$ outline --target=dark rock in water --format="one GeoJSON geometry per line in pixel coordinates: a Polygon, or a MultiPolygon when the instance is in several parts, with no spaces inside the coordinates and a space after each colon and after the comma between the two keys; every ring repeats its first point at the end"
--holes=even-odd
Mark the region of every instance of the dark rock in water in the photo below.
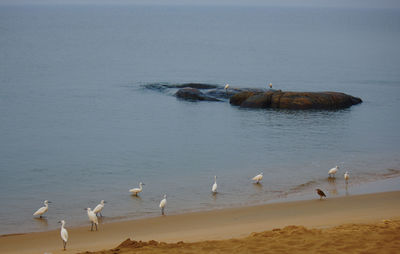
{"type": "Polygon", "coordinates": [[[335,92],[284,92],[277,90],[262,93],[246,92],[239,93],[231,97],[230,102],[233,105],[250,108],[269,108],[292,109],[337,109],[346,108],[362,102],[360,98],[355,97],[343,93],[335,92]]]}
{"type": "Polygon", "coordinates": [[[244,100],[240,105],[241,107],[252,108],[266,108],[270,106],[271,102],[272,96],[274,92],[270,91],[268,92],[262,93],[258,93],[251,96],[244,100]]]}
{"type": "Polygon", "coordinates": [[[219,88],[215,89],[212,89],[204,93],[207,95],[215,98],[224,99],[228,99],[232,96],[244,90],[236,89],[230,89],[226,90],[223,88],[219,88]]]}
{"type": "Polygon", "coordinates": [[[243,91],[243,92],[238,93],[234,95],[230,98],[230,104],[234,105],[239,106],[246,100],[250,97],[255,95],[260,94],[260,92],[256,93],[256,92],[247,91],[243,91]]]}
{"type": "Polygon", "coordinates": [[[195,88],[186,87],[178,90],[175,94],[176,97],[181,99],[193,101],[219,101],[219,100],[213,97],[208,96],[203,93],[199,90],[195,88]]]}
{"type": "Polygon", "coordinates": [[[166,90],[167,88],[168,90],[167,84],[159,83],[148,83],[150,84],[146,84],[141,87],[143,87],[147,89],[154,90],[162,92],[166,90]]]}
{"type": "Polygon", "coordinates": [[[199,83],[186,83],[182,84],[172,84],[166,85],[166,87],[171,88],[188,88],[205,89],[214,89],[218,87],[218,85],[209,84],[199,83]]]}
{"type": "Polygon", "coordinates": [[[219,87],[218,85],[209,84],[199,83],[193,83],[175,84],[171,84],[163,82],[159,83],[150,83],[143,85],[143,87],[151,90],[155,90],[163,92],[164,91],[168,89],[172,89],[176,88],[176,89],[188,87],[190,88],[203,89],[215,89],[219,87]]]}
{"type": "Polygon", "coordinates": [[[268,89],[240,88],[230,88],[226,90],[221,86],[211,84],[197,83],[172,84],[164,83],[154,83],[145,85],[146,88],[171,94],[178,89],[180,89],[174,94],[178,98],[193,101],[218,101],[230,98],[230,103],[241,107],[250,108],[269,108],[292,109],[337,109],[346,108],[362,102],[360,98],[355,97],[343,93],[335,92],[284,92],[280,90],[268,89]],[[204,88],[204,93],[199,90],[204,88]]]}

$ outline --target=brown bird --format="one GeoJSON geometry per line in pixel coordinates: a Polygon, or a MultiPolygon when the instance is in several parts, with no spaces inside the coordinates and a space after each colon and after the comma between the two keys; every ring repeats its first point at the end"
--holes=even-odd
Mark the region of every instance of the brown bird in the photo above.
{"type": "Polygon", "coordinates": [[[323,197],[326,197],[325,193],[320,189],[316,189],[317,193],[320,197],[321,200],[323,197]]]}

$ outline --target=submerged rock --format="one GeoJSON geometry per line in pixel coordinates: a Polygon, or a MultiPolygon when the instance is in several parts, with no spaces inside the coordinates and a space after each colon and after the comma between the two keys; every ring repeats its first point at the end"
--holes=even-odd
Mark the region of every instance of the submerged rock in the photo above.
{"type": "Polygon", "coordinates": [[[205,89],[214,89],[218,87],[218,85],[209,84],[201,83],[186,83],[182,84],[174,84],[166,85],[166,87],[171,88],[188,88],[205,89]]]}
{"type": "Polygon", "coordinates": [[[219,101],[219,100],[213,97],[208,96],[200,91],[199,89],[195,88],[186,87],[178,90],[175,94],[176,97],[181,99],[193,101],[219,101]]]}
{"type": "Polygon", "coordinates": [[[158,82],[160,83],[149,83],[142,86],[143,87],[147,89],[159,91],[164,91],[168,89],[177,89],[184,88],[189,87],[187,88],[206,89],[215,89],[219,87],[218,85],[202,83],[189,83],[177,84],[173,84],[162,82],[158,82]]]}
{"type": "Polygon", "coordinates": [[[292,109],[337,109],[346,108],[361,103],[361,99],[347,94],[336,92],[284,92],[277,90],[260,93],[250,92],[241,92],[231,97],[230,104],[248,108],[269,108],[292,109]]]}

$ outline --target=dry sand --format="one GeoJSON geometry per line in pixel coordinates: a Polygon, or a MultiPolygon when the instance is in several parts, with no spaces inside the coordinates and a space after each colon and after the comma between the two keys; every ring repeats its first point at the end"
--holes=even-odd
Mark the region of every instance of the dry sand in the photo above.
{"type": "Polygon", "coordinates": [[[326,229],[308,229],[302,226],[288,226],[282,229],[276,229],[259,233],[253,233],[249,236],[244,238],[214,241],[203,241],[191,243],[178,242],[176,243],[168,243],[152,241],[145,242],[128,240],[125,241],[116,248],[107,251],[89,252],[92,254],[108,254],[163,253],[167,254],[178,253],[239,253],[372,253],[391,253],[395,254],[400,252],[400,220],[384,220],[380,223],[360,224],[348,224],[326,229]]]}
{"type": "Polygon", "coordinates": [[[59,234],[59,230],[53,231],[0,237],[0,253],[73,253],[89,251],[95,251],[114,248],[127,238],[145,241],[153,240],[171,243],[182,241],[191,243],[166,245],[162,244],[141,248],[121,248],[122,253],[143,253],[168,251],[167,253],[196,253],[200,252],[227,253],[255,253],[280,252],[285,253],[296,252],[317,252],[326,253],[328,249],[333,253],[353,251],[357,252],[374,253],[378,251],[386,253],[394,253],[399,249],[400,233],[399,221],[400,217],[400,191],[334,198],[321,201],[317,199],[313,200],[270,204],[260,206],[246,207],[164,216],[153,218],[112,223],[100,225],[98,232],[89,232],[89,224],[84,227],[68,228],[70,239],[65,252],[61,250],[62,244],[59,234]],[[284,228],[281,230],[269,231],[253,234],[249,237],[252,232],[261,232],[275,228],[284,228]],[[263,241],[264,248],[257,246],[259,241],[263,241]],[[333,228],[328,228],[342,224],[349,224],[333,228]],[[369,223],[364,225],[357,225],[353,223],[369,223]],[[300,226],[305,226],[313,229],[306,229],[300,226]],[[225,241],[208,241],[210,240],[227,240],[225,241]],[[385,219],[392,221],[381,222],[385,219]],[[244,239],[230,239],[240,237],[244,239]]]}

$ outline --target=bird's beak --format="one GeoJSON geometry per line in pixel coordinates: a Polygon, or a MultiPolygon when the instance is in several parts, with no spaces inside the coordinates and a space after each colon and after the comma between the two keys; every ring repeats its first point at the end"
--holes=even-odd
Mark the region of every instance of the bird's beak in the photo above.
{"type": "Polygon", "coordinates": [[[61,221],[58,221],[58,223],[61,223],[61,221]]]}
{"type": "Polygon", "coordinates": [[[104,203],[107,203],[107,201],[104,201],[104,203]]]}
{"type": "Polygon", "coordinates": [[[143,182],[142,185],[145,185],[143,182]]]}
{"type": "Polygon", "coordinates": [[[48,201],[48,203],[53,203],[50,201],[48,201]]]}
{"type": "Polygon", "coordinates": [[[87,210],[87,208],[84,208],[84,210],[87,210]]]}

